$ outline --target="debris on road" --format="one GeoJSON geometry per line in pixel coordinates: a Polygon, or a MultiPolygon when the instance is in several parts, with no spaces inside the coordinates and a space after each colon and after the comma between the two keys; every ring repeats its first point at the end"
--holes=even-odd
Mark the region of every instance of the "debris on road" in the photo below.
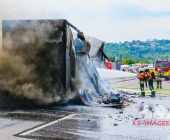
{"type": "Polygon", "coordinates": [[[115,123],[112,125],[117,126],[119,125],[115,123]]]}

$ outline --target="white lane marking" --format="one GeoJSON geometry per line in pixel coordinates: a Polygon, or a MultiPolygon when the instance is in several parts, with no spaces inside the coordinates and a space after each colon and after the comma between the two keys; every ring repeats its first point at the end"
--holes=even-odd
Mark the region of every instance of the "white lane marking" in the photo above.
{"type": "Polygon", "coordinates": [[[63,120],[67,119],[76,115],[77,114],[72,114],[70,115],[57,120],[51,122],[41,126],[35,128],[20,134],[22,136],[24,136],[36,131],[51,125],[59,122],[63,120]]]}

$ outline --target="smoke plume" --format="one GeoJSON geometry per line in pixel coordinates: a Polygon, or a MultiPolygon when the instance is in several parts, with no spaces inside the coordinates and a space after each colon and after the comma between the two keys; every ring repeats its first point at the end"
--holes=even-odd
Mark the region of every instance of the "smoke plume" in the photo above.
{"type": "MultiPolygon", "coordinates": [[[[58,102],[61,98],[64,91],[61,80],[62,74],[61,69],[62,61],[62,57],[60,53],[60,48],[56,42],[52,43],[45,42],[45,39],[47,39],[51,36],[52,24],[47,22],[45,24],[33,21],[35,22],[31,22],[25,26],[18,26],[11,28],[12,32],[6,32],[4,36],[4,46],[2,55],[0,57],[0,96],[6,94],[11,97],[17,99],[26,99],[31,100],[35,103],[39,105],[46,105],[51,103],[58,102]]],[[[62,35],[61,31],[57,30],[55,34],[56,38],[60,43],[62,35]]]]}

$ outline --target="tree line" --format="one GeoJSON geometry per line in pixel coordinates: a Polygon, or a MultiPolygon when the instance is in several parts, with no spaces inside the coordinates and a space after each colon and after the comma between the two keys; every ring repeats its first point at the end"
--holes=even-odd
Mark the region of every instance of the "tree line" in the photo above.
{"type": "Polygon", "coordinates": [[[121,62],[125,64],[140,63],[152,63],[157,59],[169,59],[170,57],[170,40],[158,40],[156,39],[150,40],[149,39],[145,41],[135,40],[137,41],[133,40],[132,42],[124,41],[126,42],[112,43],[105,43],[104,50],[104,51],[111,61],[113,62],[118,61],[116,62],[121,62]]]}

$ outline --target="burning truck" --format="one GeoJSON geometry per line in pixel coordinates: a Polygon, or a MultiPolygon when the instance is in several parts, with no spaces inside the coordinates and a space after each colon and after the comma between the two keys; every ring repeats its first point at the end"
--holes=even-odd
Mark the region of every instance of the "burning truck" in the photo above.
{"type": "Polygon", "coordinates": [[[23,103],[30,102],[37,105],[48,105],[50,104],[67,102],[78,97],[84,105],[104,105],[108,104],[115,105],[120,105],[122,101],[121,91],[112,89],[102,80],[97,72],[92,59],[97,53],[99,60],[104,60],[105,55],[103,51],[103,46],[104,42],[97,39],[85,36],[85,40],[91,44],[91,50],[89,47],[83,52],[76,54],[73,35],[71,28],[75,29],[79,35],[80,31],[66,20],[59,19],[57,20],[5,20],[2,22],[3,44],[3,48],[2,55],[0,59],[0,93],[4,99],[7,97],[11,99],[5,103],[12,101],[21,102],[23,103]]]}

